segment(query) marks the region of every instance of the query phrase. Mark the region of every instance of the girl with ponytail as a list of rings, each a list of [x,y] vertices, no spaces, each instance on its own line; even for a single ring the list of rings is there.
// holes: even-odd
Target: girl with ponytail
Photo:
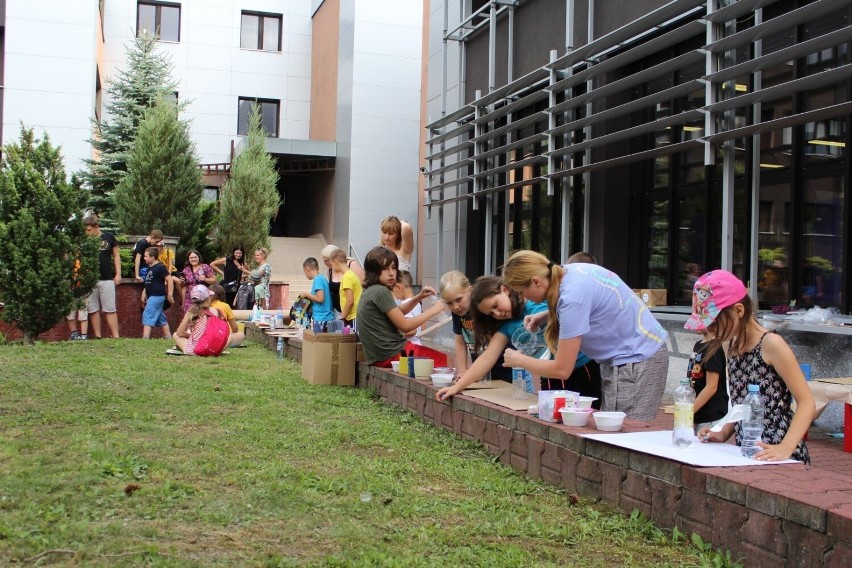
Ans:
[[[547,302],[548,311],[526,317],[526,325],[533,330],[547,321],[545,339],[556,358],[548,361],[528,357],[512,349],[505,349],[505,366],[525,368],[537,375],[566,380],[573,372],[581,344],[584,353],[600,364],[602,387],[602,411],[621,410],[631,419],[650,420],[656,416],[663,394],[668,373],[667,333],[656,320],[648,308],[616,274],[598,265],[579,263],[562,266],[555,264],[539,253],[531,251],[518,251],[509,258],[504,267],[503,282],[531,302]]]

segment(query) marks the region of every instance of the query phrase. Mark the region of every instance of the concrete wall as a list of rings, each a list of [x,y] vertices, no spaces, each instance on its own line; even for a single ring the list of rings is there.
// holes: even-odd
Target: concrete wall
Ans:
[[[338,44],[340,0],[324,0],[312,18],[312,39],[310,115],[310,140],[335,141],[337,105]]]
[[[62,0],[44,0],[37,2],[21,0],[7,0],[5,27],[5,67],[3,81],[3,145],[19,139],[21,123],[33,130],[40,139],[46,131],[53,144],[60,146],[68,175],[81,168],[83,159],[91,156],[91,146],[86,141],[91,135],[90,119],[94,115],[97,45],[100,39],[98,2],[75,3]]]
[[[338,235],[347,235],[361,258],[378,242],[380,220],[393,213],[417,226],[417,191],[419,180],[420,103],[423,0],[360,2],[356,0],[340,0],[337,137],[338,149],[334,217],[335,245],[347,245],[338,241]]]

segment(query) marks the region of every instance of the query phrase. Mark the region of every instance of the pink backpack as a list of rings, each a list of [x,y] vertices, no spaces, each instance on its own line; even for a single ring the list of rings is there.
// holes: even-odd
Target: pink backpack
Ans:
[[[194,349],[194,355],[205,357],[212,356],[219,356],[228,344],[230,333],[230,325],[209,310],[204,310],[208,317],[205,328]]]

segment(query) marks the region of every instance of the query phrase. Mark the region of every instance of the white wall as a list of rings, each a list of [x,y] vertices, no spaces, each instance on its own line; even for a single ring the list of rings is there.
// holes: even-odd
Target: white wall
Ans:
[[[229,161],[231,140],[236,140],[238,96],[280,99],[279,138],[308,139],[309,123],[310,69],[311,36],[310,0],[181,0],[181,42],[160,42],[160,48],[171,56],[180,99],[191,102],[183,115],[192,121],[191,129],[201,163],[220,163]],[[136,33],[136,0],[107,0],[105,11],[105,69],[101,70],[101,77],[113,77],[124,64],[126,49]],[[283,17],[282,52],[267,52],[240,48],[241,13],[244,9],[258,12],[281,13]]]
[[[3,97],[3,144],[18,140],[21,121],[27,128],[33,128],[36,136],[41,138],[46,131],[54,145],[60,146],[68,175],[82,168],[81,159],[91,157],[91,145],[86,141],[91,135],[91,117],[95,114],[96,50],[98,11],[98,2],[69,2],[65,0],[6,0],[5,67]]]
[[[375,0],[368,2],[357,0],[341,0],[338,87],[337,168],[335,234],[346,234],[362,259],[370,248],[378,244],[380,221],[391,213],[409,221],[416,227],[418,201],[420,106],[422,47],[422,0]]]

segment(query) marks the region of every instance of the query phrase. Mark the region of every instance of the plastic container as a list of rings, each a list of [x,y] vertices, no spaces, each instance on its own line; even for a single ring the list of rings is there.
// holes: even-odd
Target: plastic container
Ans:
[[[560,411],[563,423],[568,426],[579,427],[584,427],[588,424],[589,417],[594,411],[589,408],[572,408],[562,407]]]
[[[577,396],[577,408],[591,408],[594,401],[598,400],[598,397],[582,396]]]
[[[284,345],[284,341],[282,336],[277,339],[277,347],[276,351],[278,360],[284,360],[285,358]]]
[[[755,384],[748,384],[748,393],[743,402],[747,409],[747,416],[741,421],[741,453],[744,457],[753,458],[755,454],[762,449],[756,443],[762,440],[762,435],[764,427],[764,406],[763,399],[759,392],[759,385]]]
[[[512,368],[512,389],[513,397],[516,399],[522,400],[526,398],[527,389],[526,386],[528,381],[531,385],[532,380],[529,372],[521,368]]]
[[[433,386],[441,388],[451,386],[453,381],[454,375],[445,373],[434,373],[430,375]]]
[[[627,415],[623,412],[617,411],[615,412],[594,412],[592,416],[594,418],[596,429],[603,431],[611,431],[616,432],[622,430],[624,419]]]
[[[399,371],[400,373],[400,361],[396,360],[398,361],[393,361],[391,362],[392,368],[393,371],[398,373]]]
[[[674,394],[674,420],[672,436],[672,442],[675,447],[685,449],[693,446],[695,440],[694,431],[694,409],[695,393],[691,386],[689,378],[684,377],[680,379],[680,383]]]

